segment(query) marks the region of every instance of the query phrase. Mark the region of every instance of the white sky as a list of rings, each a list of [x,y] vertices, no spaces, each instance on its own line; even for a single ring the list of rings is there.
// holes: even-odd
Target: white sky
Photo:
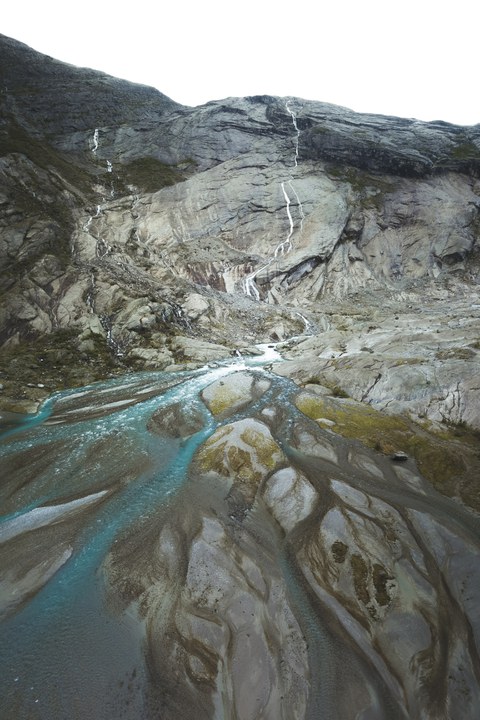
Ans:
[[[299,97],[347,106],[354,110],[428,120],[438,119],[465,125],[480,123],[478,36],[479,10],[477,0],[457,0],[453,3],[436,0],[328,0],[242,0],[241,4],[218,0],[79,0],[8,0],[0,12],[0,32],[60,60],[77,65],[94,68],[125,79],[154,86],[178,102],[191,106],[231,96],[264,94]]]

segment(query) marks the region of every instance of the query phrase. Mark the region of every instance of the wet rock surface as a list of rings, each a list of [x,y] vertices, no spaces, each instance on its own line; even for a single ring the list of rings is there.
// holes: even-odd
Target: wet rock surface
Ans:
[[[480,309],[479,292],[480,129],[359,114],[324,103],[269,97],[232,98],[185,109],[155,90],[62,64],[0,35],[0,266],[0,508],[0,715],[20,720],[145,719],[385,720],[477,720],[480,703],[479,549]]]
[[[3,503],[9,511],[0,524],[0,556],[2,563],[2,709],[22,720],[37,703],[40,717],[58,718],[58,697],[73,719],[94,708],[97,718],[257,718],[317,718],[319,712],[343,720],[366,714],[372,718],[476,718],[479,700],[479,519],[473,509],[436,491],[413,452],[397,463],[376,438],[378,410],[323,392],[301,391],[291,382],[271,373],[261,355],[250,370],[243,360],[177,375],[150,373],[60,395],[42,421],[6,432],[1,453],[10,470]],[[399,453],[403,434],[411,445],[424,440],[427,430],[390,414],[380,431],[394,440]],[[243,407],[231,404],[232,419],[209,410],[201,396],[214,399],[218,390],[235,388],[236,378]],[[73,682],[66,660],[89,647],[81,686]],[[444,439],[430,432],[429,458],[442,457]],[[62,628],[83,625],[82,638],[71,628],[66,646],[61,640]],[[95,608],[95,620],[85,627],[85,604]],[[118,633],[128,632],[129,649],[119,650]],[[99,664],[106,653],[111,657],[105,682]],[[37,695],[26,692],[27,678]],[[255,386],[265,391],[245,396]],[[354,435],[345,420],[356,423]]]

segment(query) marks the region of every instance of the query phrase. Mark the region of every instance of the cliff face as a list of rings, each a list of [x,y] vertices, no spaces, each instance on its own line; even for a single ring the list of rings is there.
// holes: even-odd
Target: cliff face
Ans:
[[[62,64],[0,35],[0,426],[23,421],[14,411],[32,411],[56,388],[79,386],[115,373],[126,376],[53,397],[40,416],[19,426],[22,433],[2,436],[0,555],[0,616],[4,645],[0,695],[8,716],[25,717],[172,718],[371,719],[408,718],[476,720],[480,701],[479,545],[480,311],[480,129],[359,114],[327,104],[269,97],[226,99],[195,108],[182,107],[155,90]],[[131,369],[186,371],[130,374]],[[213,362],[233,354],[246,356],[224,364]],[[255,345],[267,342],[266,356]]]
[[[337,384],[354,397],[389,405],[394,392],[395,408],[478,425],[478,400],[471,376],[478,349],[478,242],[480,223],[480,125],[471,128],[369,115],[322,103],[270,97],[232,98],[195,108],[182,107],[157,91],[55,61],[3,36],[0,43],[1,74],[1,179],[0,220],[1,284],[0,339],[3,347],[4,407],[26,407],[58,384],[81,384],[118,368],[160,368],[217,357],[262,341],[281,340],[307,332],[318,338],[302,345],[302,352],[315,345],[309,360],[310,375],[326,380],[334,372]],[[382,386],[387,354],[396,365],[407,352],[407,361],[421,364],[424,392],[405,390],[405,377]],[[453,387],[448,377],[460,375],[466,387]],[[451,327],[444,332],[445,316]]]

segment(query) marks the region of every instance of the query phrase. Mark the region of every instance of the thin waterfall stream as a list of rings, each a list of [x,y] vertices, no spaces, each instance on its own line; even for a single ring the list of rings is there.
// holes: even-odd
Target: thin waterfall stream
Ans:
[[[286,186],[288,186],[295,199],[297,205],[300,218],[299,231],[299,236],[303,231],[304,214],[302,204],[293,184],[293,178],[290,174],[288,180],[280,182],[280,186],[285,203],[285,210],[289,225],[286,238],[278,243],[275,248],[273,255],[263,264],[253,272],[246,276],[243,281],[243,287],[244,293],[257,301],[260,301],[260,293],[256,284],[256,279],[259,274],[266,270],[281,256],[287,255],[292,249],[292,239],[295,229],[294,221],[292,216],[291,209],[292,200],[287,191]],[[297,117],[295,112],[290,108],[291,100],[287,100],[285,104],[286,111],[290,115],[295,132],[294,168],[298,168],[299,144],[300,132],[297,123]]]

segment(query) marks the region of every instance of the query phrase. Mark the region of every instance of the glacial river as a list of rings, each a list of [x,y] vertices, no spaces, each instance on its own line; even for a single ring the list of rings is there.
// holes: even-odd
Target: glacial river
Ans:
[[[136,720],[206,718],[217,720],[299,720],[325,717],[331,720],[375,720],[409,718],[476,720],[480,704],[478,518],[429,488],[410,461],[398,469],[390,460],[322,429],[302,415],[295,404],[298,387],[269,371],[278,358],[273,347],[264,346],[262,355],[179,373],[140,373],[53,395],[36,415],[0,436],[1,469],[0,502],[0,717],[6,720]],[[192,484],[190,466],[199,448],[225,425],[242,421],[246,414],[257,421],[267,419],[282,457],[277,484],[263,485],[264,496],[242,506],[232,488],[228,495],[205,479]],[[199,395],[204,388],[246,369],[268,387],[247,406],[222,419],[214,416]],[[172,407],[196,427],[187,432],[158,430],[151,418]],[[194,595],[210,571],[210,561],[225,597]],[[207,560],[194,566],[199,547]],[[252,610],[249,626],[241,603]]]
[[[262,354],[246,361],[242,358],[191,372],[133,374],[83,388],[56,393],[44,403],[37,415],[3,434],[0,440],[2,474],[0,540],[0,558],[2,563],[0,661],[0,717],[15,720],[75,718],[143,718],[145,711],[146,671],[142,645],[144,632],[136,619],[112,611],[107,607],[100,567],[120,532],[162,507],[168,512],[169,503],[183,482],[195,450],[215,430],[217,423],[199,398],[200,390],[222,377],[248,367],[259,368],[280,358],[272,347],[260,346]],[[182,444],[149,432],[146,425],[155,411],[179,402],[203,414],[204,427]]]

